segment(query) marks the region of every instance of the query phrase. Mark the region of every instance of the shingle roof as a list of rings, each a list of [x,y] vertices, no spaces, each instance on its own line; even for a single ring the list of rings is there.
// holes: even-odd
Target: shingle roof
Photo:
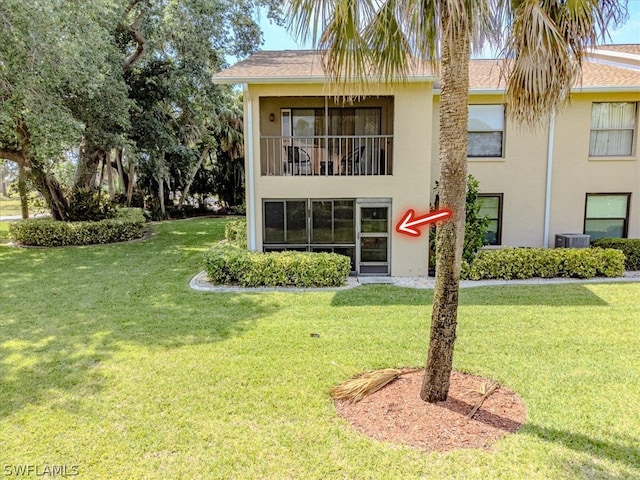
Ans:
[[[626,87],[636,87],[640,91],[640,71],[635,69],[586,59],[583,64],[581,81],[575,86],[575,90],[604,89],[609,88],[613,90]],[[470,65],[470,90],[504,90],[506,81],[501,76],[501,60],[492,59],[490,60],[471,60]]]
[[[601,63],[588,60],[583,63],[582,76],[582,88],[629,87],[636,87],[640,91],[640,70],[620,66]]]
[[[640,55],[640,44],[610,44],[606,45],[602,45],[597,48],[603,50],[613,51],[637,55]]]
[[[214,81],[221,83],[249,83],[253,84],[268,83],[274,84],[291,83],[325,83],[325,78],[319,53],[311,50],[287,50],[283,51],[261,51],[214,76]],[[575,88],[579,90],[600,89],[621,89],[636,88],[640,91],[640,70],[631,66],[627,68],[620,62],[613,63],[594,58],[587,58],[583,63],[583,67],[581,83]],[[501,78],[500,59],[472,60],[470,64],[470,91],[503,91],[506,83]],[[424,65],[420,71],[410,76],[408,81],[436,81],[437,77]],[[640,45],[616,45],[615,48],[624,49],[625,53],[640,49]]]
[[[320,55],[317,51],[309,50],[286,50],[282,51],[261,51],[257,52],[246,59],[213,76],[214,81],[221,83],[324,83],[325,78]],[[408,78],[409,81],[433,81],[435,76],[425,64],[417,67],[417,71]]]
[[[589,52],[590,57],[602,63],[606,63],[640,71],[640,44],[629,44],[625,45],[601,45]]]
[[[214,80],[239,80],[238,83],[243,83],[247,80],[261,80],[266,81],[270,79],[279,81],[323,79],[324,75],[319,55],[315,51],[303,50],[287,50],[283,51],[261,51],[257,52],[246,59],[215,75]]]

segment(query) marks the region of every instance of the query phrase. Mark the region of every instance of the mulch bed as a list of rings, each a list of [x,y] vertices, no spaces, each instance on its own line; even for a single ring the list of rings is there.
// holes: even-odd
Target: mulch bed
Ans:
[[[520,397],[513,391],[501,385],[498,389],[487,397],[471,420],[469,414],[482,398],[481,385],[489,380],[476,376],[452,371],[450,392],[446,401],[432,404],[422,401],[419,395],[424,372],[419,371],[404,375],[388,385],[357,403],[339,400],[335,402],[339,414],[350,422],[356,431],[380,441],[407,445],[430,451],[447,451],[465,448],[487,449],[505,435],[516,432],[526,421],[526,406]]]

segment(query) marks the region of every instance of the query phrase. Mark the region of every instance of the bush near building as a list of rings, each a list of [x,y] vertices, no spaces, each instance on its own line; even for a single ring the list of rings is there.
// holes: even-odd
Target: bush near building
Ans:
[[[463,264],[462,277],[469,280],[500,279],[506,280],[517,279],[526,279],[536,277],[549,278],[558,277],[591,278],[596,276],[615,277],[624,275],[625,255],[619,250],[614,249],[594,248],[575,249],[567,248],[550,249],[540,248],[504,248],[506,249],[481,251],[470,266],[466,262]]]
[[[350,272],[350,261],[348,257],[332,253],[298,252],[249,252],[245,249],[228,243],[219,243],[210,249],[205,255],[205,269],[208,280],[215,284],[236,285],[244,287],[331,287],[344,285],[347,277]]]
[[[640,239],[612,238],[603,238],[594,240],[593,245],[594,247],[605,248],[611,248],[619,250],[623,252],[625,256],[625,269],[631,271],[636,271],[640,270]]]

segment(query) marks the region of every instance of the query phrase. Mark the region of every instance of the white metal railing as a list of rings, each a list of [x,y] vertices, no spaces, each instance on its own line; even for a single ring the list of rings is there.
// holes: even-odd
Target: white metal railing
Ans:
[[[261,160],[261,175],[282,176],[287,175],[300,176],[317,175],[321,176],[358,175],[392,175],[392,147],[393,135],[358,135],[354,136],[321,136],[299,137],[261,136],[260,156]]]

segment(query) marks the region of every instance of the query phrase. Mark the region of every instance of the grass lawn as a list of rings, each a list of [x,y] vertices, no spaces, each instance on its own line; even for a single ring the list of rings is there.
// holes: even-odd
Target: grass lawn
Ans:
[[[9,242],[9,239],[8,226],[10,222],[4,221],[0,221],[0,243],[4,243]]]
[[[20,216],[22,212],[21,207],[20,199],[16,196],[17,197],[5,197],[0,194],[0,217],[9,216]],[[48,213],[47,210],[40,207],[35,207],[32,205],[30,205],[29,210],[31,215],[43,213]]]
[[[155,224],[152,239],[119,245],[47,249],[17,249],[0,244],[0,466],[5,476],[18,466],[76,465],[82,479],[257,479],[395,478],[462,479],[640,479],[640,284],[599,284],[463,289],[455,364],[456,369],[492,377],[518,391],[528,406],[528,422],[519,432],[498,442],[491,451],[466,450],[440,454],[377,442],[356,434],[336,413],[327,392],[331,386],[360,371],[382,367],[421,366],[425,360],[431,293],[388,286],[367,286],[345,291],[310,293],[207,293],[190,291],[187,281],[202,268],[202,255],[207,246],[223,236],[224,219],[203,219]]]
[[[16,198],[5,197],[0,195],[0,216],[10,216],[21,215],[21,210],[20,199]]]

